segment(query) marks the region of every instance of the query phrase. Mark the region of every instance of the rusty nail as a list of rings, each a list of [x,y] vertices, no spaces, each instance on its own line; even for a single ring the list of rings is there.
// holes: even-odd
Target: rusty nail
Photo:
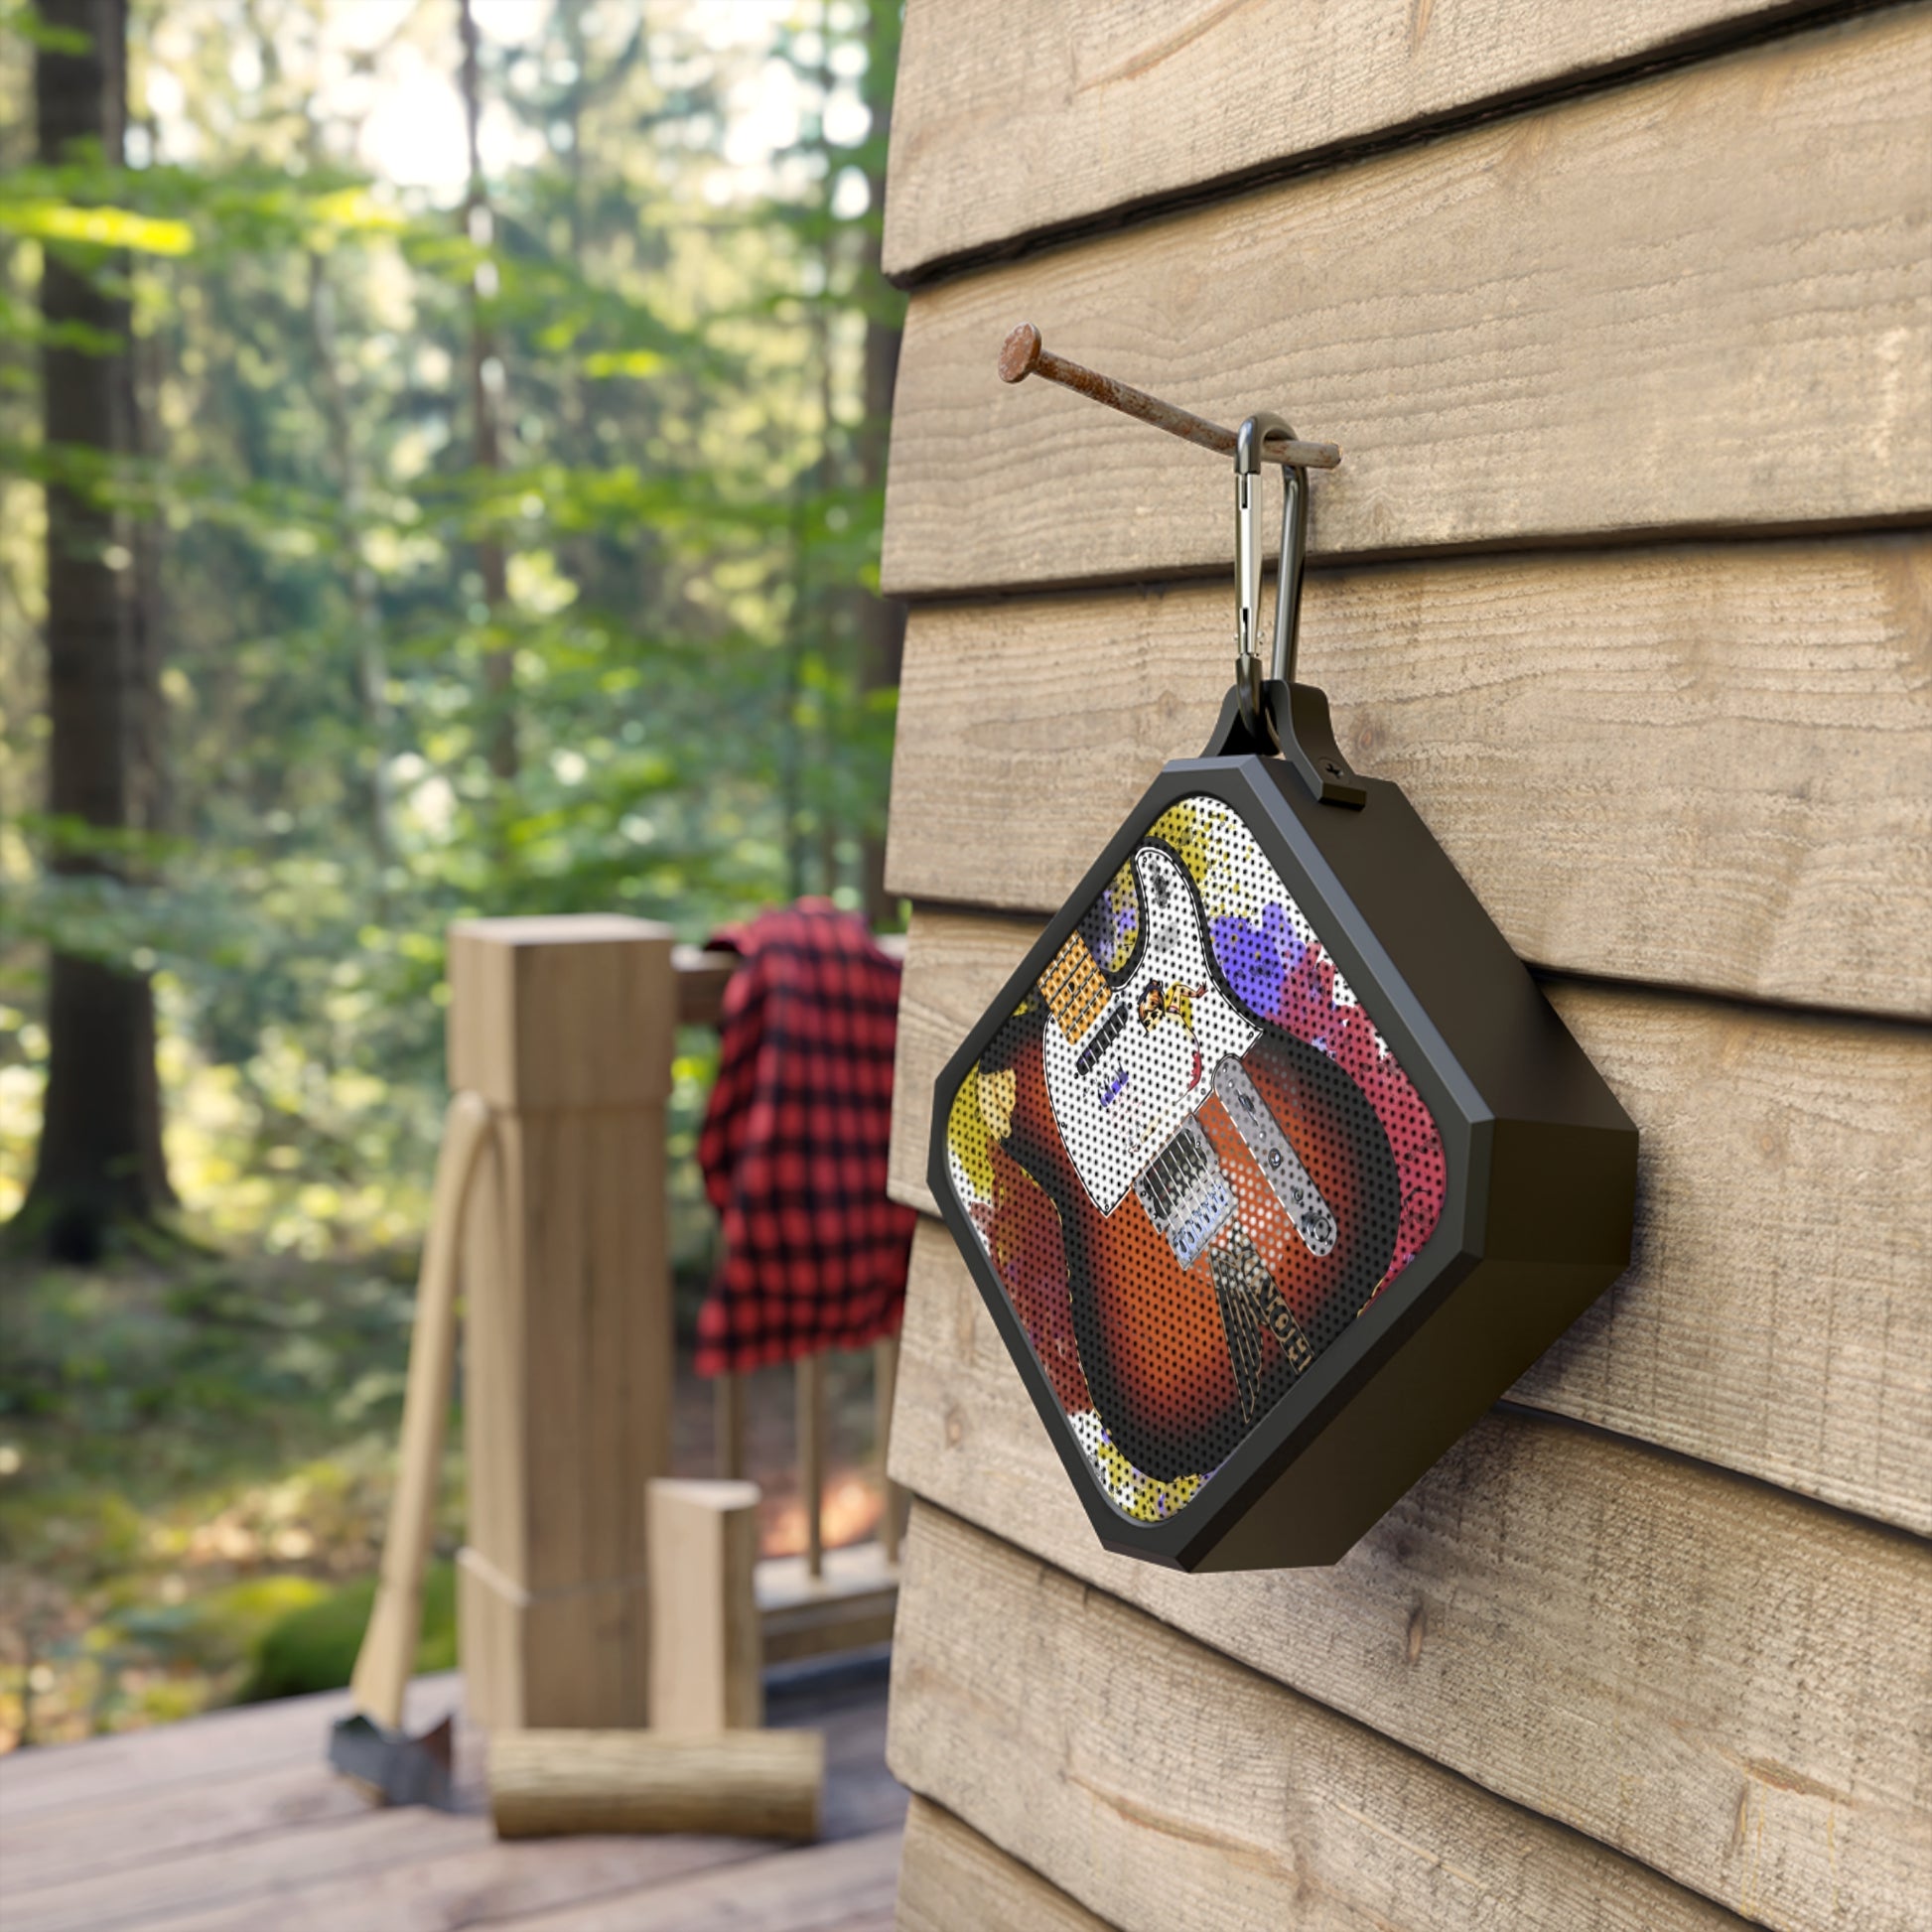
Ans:
[[[999,375],[1004,382],[1016,383],[1035,373],[1105,405],[1220,455],[1231,456],[1236,448],[1235,432],[1136,388],[1075,363],[1047,349],[1036,327],[1023,322],[1007,335],[998,362]],[[1332,469],[1341,463],[1341,452],[1336,445],[1276,437],[1264,444],[1265,461],[1307,468]]]

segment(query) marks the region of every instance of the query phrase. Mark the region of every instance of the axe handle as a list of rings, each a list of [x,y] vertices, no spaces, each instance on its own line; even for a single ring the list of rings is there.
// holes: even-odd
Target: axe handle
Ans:
[[[350,1681],[356,1708],[392,1730],[400,1726],[405,1693],[419,1649],[424,1580],[433,1533],[436,1497],[451,1398],[456,1336],[456,1288],[464,1211],[480,1158],[490,1140],[491,1118],[487,1103],[475,1092],[455,1094],[446,1115],[417,1292],[403,1411],[398,1470],[372,1610]]]

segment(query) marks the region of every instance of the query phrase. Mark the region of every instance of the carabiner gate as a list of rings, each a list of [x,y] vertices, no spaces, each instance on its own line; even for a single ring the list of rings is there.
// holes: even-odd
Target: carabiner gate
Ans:
[[[1238,637],[1235,684],[1241,700],[1243,723],[1263,742],[1274,743],[1277,735],[1262,693],[1265,680],[1293,684],[1299,634],[1299,619],[1308,522],[1308,480],[1305,468],[1283,463],[1284,500],[1271,667],[1264,671],[1258,648],[1263,562],[1261,539],[1262,490],[1260,478],[1265,440],[1271,433],[1295,441],[1295,432],[1281,417],[1263,412],[1246,418],[1237,432],[1234,464],[1237,506],[1236,553]]]

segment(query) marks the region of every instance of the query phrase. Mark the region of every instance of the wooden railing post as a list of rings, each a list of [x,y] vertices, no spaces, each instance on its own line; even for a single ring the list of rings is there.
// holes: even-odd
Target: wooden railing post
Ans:
[[[591,915],[470,921],[451,928],[449,1046],[451,1085],[483,1094],[494,1116],[493,1156],[473,1196],[464,1236],[465,1423],[469,1488],[469,1537],[460,1559],[459,1628],[468,1710],[483,1726],[626,1726],[648,1723],[647,1483],[669,1472],[672,1357],[665,1205],[665,1117],[677,1000],[669,929],[633,918]]]
[[[806,1575],[815,1580],[823,1576],[824,1545],[823,1506],[827,1467],[825,1355],[820,1353],[801,1356],[794,1362],[795,1428],[798,1474],[805,1533]]]

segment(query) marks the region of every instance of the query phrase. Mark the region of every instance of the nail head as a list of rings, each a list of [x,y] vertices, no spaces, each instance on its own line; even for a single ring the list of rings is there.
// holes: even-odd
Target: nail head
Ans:
[[[1037,366],[1042,348],[1040,332],[1032,323],[1022,323],[1011,331],[1004,344],[999,357],[998,368],[1001,379],[1008,383],[1016,383],[1022,380]]]

